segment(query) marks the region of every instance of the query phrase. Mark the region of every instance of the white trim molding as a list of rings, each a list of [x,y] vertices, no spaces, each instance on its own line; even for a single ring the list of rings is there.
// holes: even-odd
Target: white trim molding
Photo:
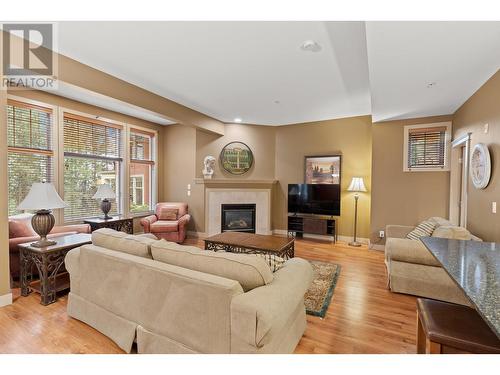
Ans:
[[[12,304],[13,299],[12,298],[12,293],[9,293],[2,296],[0,296],[0,307],[3,307]]]

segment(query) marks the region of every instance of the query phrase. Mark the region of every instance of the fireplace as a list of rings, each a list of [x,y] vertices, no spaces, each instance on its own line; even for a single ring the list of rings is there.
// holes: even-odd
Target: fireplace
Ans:
[[[256,204],[221,204],[221,231],[225,232],[229,231],[238,232],[256,233]]]

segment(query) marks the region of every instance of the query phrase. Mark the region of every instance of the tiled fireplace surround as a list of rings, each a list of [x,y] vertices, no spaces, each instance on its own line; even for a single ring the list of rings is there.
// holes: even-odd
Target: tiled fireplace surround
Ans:
[[[236,188],[212,187],[205,189],[205,213],[206,235],[210,236],[221,232],[221,204],[231,204],[256,203],[256,234],[271,234],[271,189],[244,187],[246,188]]]

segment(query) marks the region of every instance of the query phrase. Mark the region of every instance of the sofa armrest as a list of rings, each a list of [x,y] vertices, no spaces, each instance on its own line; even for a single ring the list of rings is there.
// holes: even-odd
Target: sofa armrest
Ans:
[[[386,237],[389,238],[406,238],[407,234],[411,232],[416,227],[412,226],[394,225],[387,225],[386,228]]]
[[[140,221],[141,226],[143,226],[145,234],[146,233],[150,233],[150,225],[158,220],[157,216],[155,214],[144,217]]]
[[[88,233],[91,233],[91,229],[89,224],[74,224],[72,225],[66,225],[56,226],[51,230],[50,234],[64,233],[67,232]]]
[[[274,278],[271,283],[234,297],[231,304],[231,337],[232,347],[240,347],[244,345],[250,345],[258,349],[273,340],[273,332],[280,332],[290,316],[303,301],[304,295],[312,282],[313,274],[312,268],[308,261],[300,258],[292,258],[285,263],[284,267],[274,273]]]
[[[70,288],[72,293],[79,294],[80,280],[80,268],[79,264],[80,256],[80,248],[76,248],[71,250],[66,254],[65,259],[65,266],[70,276]]]
[[[180,217],[178,221],[179,225],[179,229],[181,229],[186,226],[189,222],[191,217],[190,214],[186,214],[181,217]]]
[[[39,240],[40,238],[37,234],[36,236],[20,237],[10,238],[9,241],[9,251],[12,252],[18,252],[18,245],[24,243],[33,242]]]
[[[387,261],[396,261],[417,264],[440,267],[440,264],[433,256],[421,241],[399,238],[388,238],[385,247]]]

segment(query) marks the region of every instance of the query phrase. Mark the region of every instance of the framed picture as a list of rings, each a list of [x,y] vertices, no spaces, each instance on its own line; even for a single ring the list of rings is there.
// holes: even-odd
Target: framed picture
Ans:
[[[327,155],[325,156],[305,156],[305,184],[340,184],[341,178],[341,155]]]
[[[252,167],[253,161],[253,154],[249,147],[245,143],[241,142],[231,142],[226,145],[222,150],[220,156],[220,162],[223,169],[230,173],[234,175],[241,175],[247,172]]]

